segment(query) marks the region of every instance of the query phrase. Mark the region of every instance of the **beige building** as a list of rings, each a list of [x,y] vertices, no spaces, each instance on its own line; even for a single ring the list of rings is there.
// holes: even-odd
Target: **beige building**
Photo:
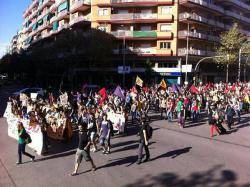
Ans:
[[[181,64],[185,64],[187,59],[188,64],[195,64],[200,58],[214,55],[214,47],[219,41],[219,36],[222,32],[231,28],[234,23],[237,23],[242,33],[246,35],[250,34],[250,0],[33,0],[30,5],[23,14],[24,19],[22,33],[25,42],[23,47],[26,48],[33,43],[47,37],[49,37],[63,30],[79,24],[84,24],[90,27],[102,30],[113,35],[122,42],[117,42],[117,46],[114,50],[114,55],[122,55],[124,51],[126,58],[126,65],[131,66],[131,72],[143,71],[143,62],[148,60],[153,64],[153,68],[155,72],[162,76],[166,76],[170,81],[176,81],[181,75]],[[215,76],[214,72],[210,72],[206,76]],[[126,50],[123,49],[125,45]]]

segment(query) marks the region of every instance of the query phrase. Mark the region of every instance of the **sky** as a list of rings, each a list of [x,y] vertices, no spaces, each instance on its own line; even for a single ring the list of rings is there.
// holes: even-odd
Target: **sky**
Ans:
[[[0,58],[5,54],[7,46],[9,45],[12,38],[22,26],[23,19],[22,14],[23,16],[23,13],[31,2],[31,0],[0,0]]]

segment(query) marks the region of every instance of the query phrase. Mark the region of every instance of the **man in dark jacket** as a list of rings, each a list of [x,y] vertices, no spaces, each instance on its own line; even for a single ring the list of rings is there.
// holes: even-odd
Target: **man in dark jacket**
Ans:
[[[137,164],[141,164],[141,162],[146,162],[150,159],[150,153],[148,147],[148,141],[147,128],[147,124],[145,123],[141,120],[141,123],[139,135],[140,139],[139,140],[138,157],[138,159]],[[142,157],[143,149],[144,148],[146,156],[146,158],[142,161]]]

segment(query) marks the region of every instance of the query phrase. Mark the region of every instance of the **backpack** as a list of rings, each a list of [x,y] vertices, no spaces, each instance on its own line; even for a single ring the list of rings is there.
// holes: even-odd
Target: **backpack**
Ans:
[[[32,140],[29,134],[26,132],[25,137],[25,143],[28,144],[32,142]]]
[[[153,130],[153,129],[150,125],[146,125],[147,138],[150,139],[152,138]]]

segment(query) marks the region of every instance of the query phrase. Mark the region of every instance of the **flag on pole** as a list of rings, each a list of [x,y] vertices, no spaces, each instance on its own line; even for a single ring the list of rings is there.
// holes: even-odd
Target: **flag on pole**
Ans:
[[[193,85],[190,87],[190,92],[193,93],[198,94],[199,92],[198,88]]]
[[[99,93],[101,96],[100,105],[102,105],[105,100],[108,96],[106,92],[106,90],[107,89],[103,88],[99,91]]]
[[[123,99],[125,99],[124,93],[120,86],[117,86],[114,92],[114,96],[115,95]]]
[[[140,86],[141,88],[143,85],[143,81],[138,75],[136,78],[136,85]]]
[[[160,83],[160,87],[162,87],[164,89],[168,88],[167,87],[167,85],[164,79],[162,79]]]

